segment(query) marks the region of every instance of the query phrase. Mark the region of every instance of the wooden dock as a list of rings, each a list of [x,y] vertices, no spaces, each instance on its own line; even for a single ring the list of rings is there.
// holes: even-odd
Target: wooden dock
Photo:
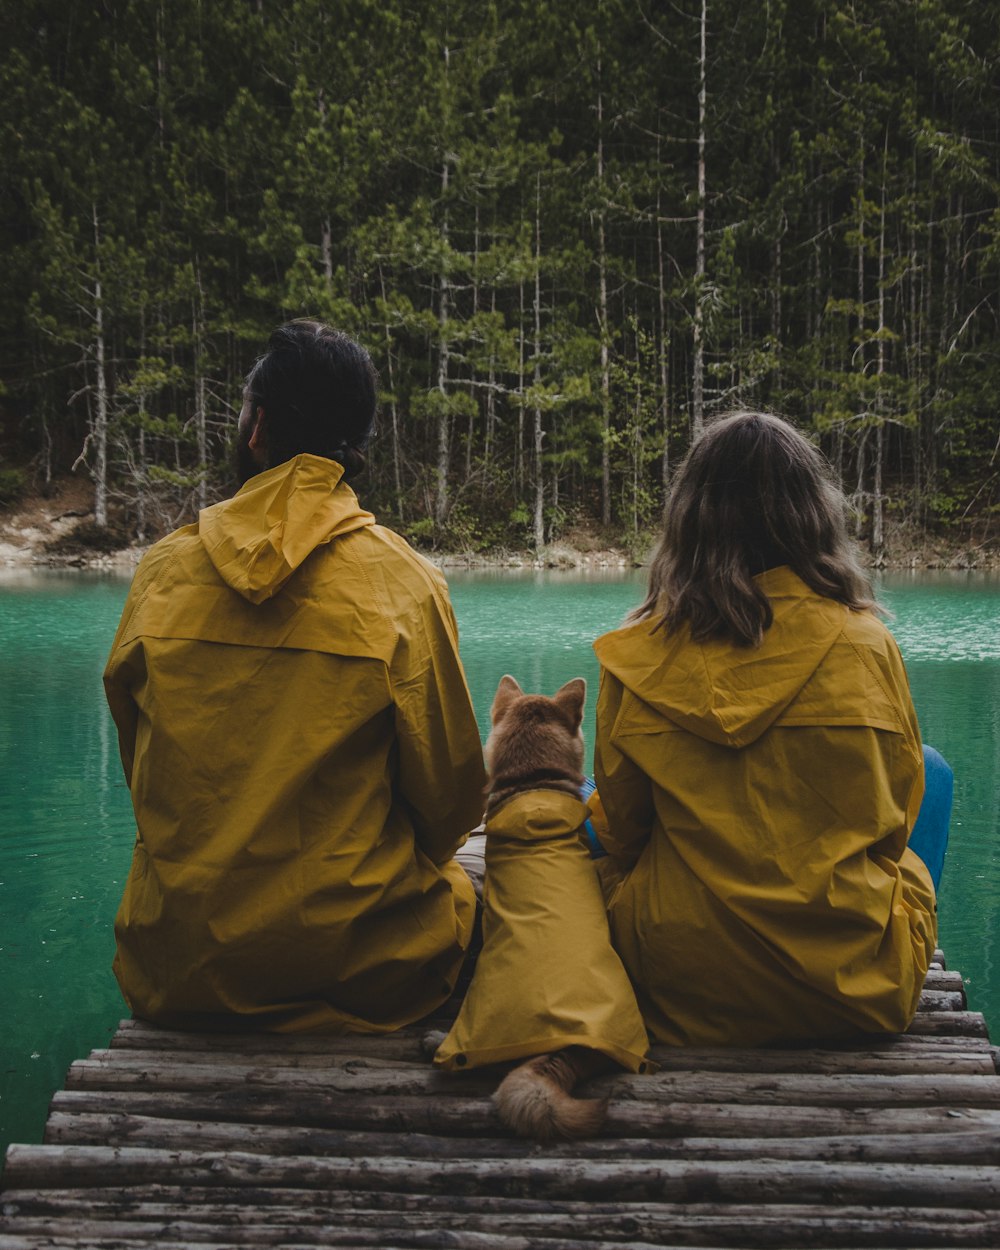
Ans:
[[[656,1076],[604,1078],[591,1084],[612,1096],[605,1134],[595,1141],[543,1148],[505,1136],[488,1101],[496,1075],[436,1073],[420,1053],[421,1025],[384,1038],[190,1035],[125,1020],[108,1048],[74,1064],[52,1103],[43,1146],[10,1146],[0,1194],[0,1250],[45,1247],[313,1247],[488,1247],[492,1250],[601,1250],[612,1247],[1000,1247],[1000,1081],[984,1018],[967,1010],[961,977],[939,961],[929,973],[919,1013],[909,1033],[822,1050],[655,1050],[662,1069]]]

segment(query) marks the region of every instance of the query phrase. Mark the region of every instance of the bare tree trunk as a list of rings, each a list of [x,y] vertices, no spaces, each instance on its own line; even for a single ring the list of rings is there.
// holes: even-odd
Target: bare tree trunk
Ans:
[[[661,478],[665,496],[670,482],[670,438],[668,386],[669,378],[668,367],[669,334],[667,326],[663,238],[661,212],[661,191],[658,184],[657,191],[657,254],[658,276],[659,345],[660,399],[661,424],[663,441],[661,463]],[[659,134],[657,140],[657,160],[659,164]]]
[[[440,275],[439,296],[439,340],[437,386],[439,395],[437,467],[437,488],[435,504],[435,519],[438,524],[443,524],[448,514],[449,502],[448,482],[450,462],[450,414],[448,410],[449,336],[448,326],[450,289],[447,259],[445,254]],[[449,169],[447,155],[442,164],[442,198],[446,197],[449,183]],[[448,212],[445,206],[442,233],[446,254],[449,235]]]
[[[860,362],[863,372],[864,364],[865,286],[865,224],[864,161],[863,136],[859,136],[858,199],[858,238],[856,254],[856,273],[858,306],[857,313],[857,331],[860,347]]]
[[[865,264],[865,237],[864,146],[863,133],[859,132],[858,172],[857,235],[856,265],[857,303],[856,330],[858,344],[856,359],[859,371],[864,375],[865,369]],[[857,478],[856,495],[859,507],[863,509],[865,500],[864,477],[868,432],[867,428],[862,431],[857,450]]]
[[[146,481],[147,475],[145,425],[146,403],[146,392],[144,387],[138,394],[138,462],[134,474],[136,489],[136,510],[135,533],[139,542],[144,542],[146,537]],[[146,311],[144,303],[141,309],[139,351],[140,359],[145,357],[146,347]]]
[[[702,0],[700,26],[699,85],[698,103],[699,107],[696,241],[695,292],[693,332],[692,431],[694,439],[700,435],[704,426],[704,358],[703,291],[706,271],[705,248],[705,206],[706,184],[705,149],[706,133],[706,46],[707,0]]]
[[[610,377],[606,239],[605,234],[605,216],[603,204],[604,161],[603,156],[603,95],[599,89],[597,104],[598,135],[597,168],[599,191],[602,201],[598,216],[599,299],[602,433],[602,523],[606,526],[610,524],[611,516],[610,458]],[[598,61],[598,73],[600,77],[601,65]]]
[[[524,402],[525,356],[524,316],[525,308],[523,275],[519,281],[518,384],[518,415],[517,438],[515,450],[515,486],[519,503],[523,484],[524,448],[524,420],[525,406]]]
[[[541,409],[538,397],[541,380],[541,339],[540,332],[541,310],[540,273],[540,174],[536,174],[535,254],[534,327],[534,356],[533,379],[536,395],[534,414],[535,482],[534,521],[534,542],[536,551],[541,551],[545,544],[544,525],[544,480],[542,459],[543,441],[544,436]]]
[[[885,327],[885,225],[886,203],[886,170],[888,150],[888,133],[886,133],[881,185],[878,273],[878,316],[876,415],[875,461],[873,475],[872,523],[871,551],[877,565],[884,563],[884,524],[882,480],[883,476],[884,448],[884,380],[886,360]]]
[[[333,272],[332,249],[332,227],[328,214],[321,223],[320,253],[325,282],[328,293],[332,292]],[[327,110],[323,87],[317,89],[317,110],[324,129],[327,115]]]
[[[782,292],[783,272],[783,248],[782,239],[784,227],[784,213],[782,207],[778,213],[772,252],[772,272],[770,285],[771,305],[771,335],[775,365],[772,381],[774,388],[781,388],[781,361],[783,314],[783,296]],[[781,173],[781,157],[772,128],[770,148],[771,174],[774,185],[779,185]]]
[[[475,212],[474,245],[473,277],[472,281],[473,303],[473,323],[478,334],[479,329],[476,323],[479,310],[479,240],[480,236],[479,217],[479,208],[477,204]],[[478,410],[475,388],[470,388],[470,398],[474,401],[470,408],[466,446],[465,463],[465,476],[467,482],[471,476],[472,458],[472,451],[475,434],[475,420]]]
[[[638,324],[638,309],[636,315],[636,378],[632,459],[632,478],[632,534],[637,537],[639,529],[639,519],[638,498],[641,477],[643,441],[642,422],[642,378]]]
[[[53,440],[44,408],[43,408],[40,415],[41,430],[42,434],[43,496],[47,498],[51,489],[52,473]]]
[[[907,371],[913,393],[919,405],[924,385],[920,318],[919,265],[916,232],[916,212],[910,214],[909,229],[909,261],[908,265],[909,301],[909,324],[906,347]],[[913,500],[916,517],[923,523],[924,516],[922,420],[918,417],[913,428],[914,461],[913,466]],[[914,207],[918,202],[918,154],[914,146],[912,158],[911,196]]]
[[[196,494],[199,510],[207,506],[208,451],[206,385],[204,351],[204,294],[199,267],[196,261],[196,279],[197,301],[193,309],[193,335],[195,378],[195,422],[198,459],[198,481]]]
[[[494,284],[491,288],[491,344],[489,358],[489,365],[486,407],[486,426],[484,444],[484,463],[489,464],[495,434],[496,416],[496,356],[492,341],[493,326],[492,321],[496,311],[496,289]]]
[[[386,364],[390,395],[389,405],[392,439],[393,475],[397,517],[403,518],[403,494],[401,480],[401,473],[398,416],[398,406],[395,389],[392,343],[388,319],[388,308],[383,268],[379,263],[378,272],[385,320]]]
[[[94,476],[95,488],[94,511],[95,525],[106,527],[108,519],[107,464],[108,401],[106,368],[106,353],[103,296],[100,262],[100,231],[97,207],[95,202],[92,207],[95,254],[95,282],[94,291],[95,313],[96,411],[93,428],[93,440],[96,454]]]
[[[323,220],[321,227],[321,255],[324,277],[328,293],[332,291],[333,279],[332,244],[332,231],[330,219],[328,217]]]
[[[164,109],[165,87],[167,69],[164,57],[164,27],[166,23],[164,12],[164,4],[160,3],[157,8],[156,23],[156,59],[157,81],[156,96],[158,142],[161,149],[165,146],[165,124]]]

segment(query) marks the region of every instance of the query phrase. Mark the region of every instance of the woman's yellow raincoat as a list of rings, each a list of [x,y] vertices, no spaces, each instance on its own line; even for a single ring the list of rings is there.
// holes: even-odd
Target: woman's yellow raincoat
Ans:
[[[150,550],[137,571],[104,677],[138,825],[138,840],[117,920],[115,970],[127,1001],[137,1015],[180,1027],[232,1027],[239,1017],[251,1028],[388,1031],[420,1017],[449,997],[471,934],[475,903],[472,887],[452,856],[481,816],[484,777],[480,739],[458,655],[455,623],[442,576],[362,508],[333,460],[303,454],[250,480],[233,499],[210,508]]]
[[[468,1068],[548,1053],[575,1044],[600,1051],[631,1071],[646,1071],[647,1036],[629,979],[610,942],[601,887],[580,831],[588,810],[580,800],[564,793],[542,789],[519,794],[499,807],[488,819],[483,923],[484,943],[473,979],[456,1022],[435,1056],[435,1063],[447,1068]]]
[[[597,713],[596,779],[609,826],[599,832],[611,854],[609,910],[613,939],[633,982],[653,1039],[676,1045],[742,1045],[906,1029],[914,1013],[936,938],[935,896],[927,869],[907,845],[924,790],[921,742],[902,661],[893,638],[877,619],[817,595],[785,566],[760,575],[775,616],[760,648],[747,650],[722,642],[693,643],[686,628],[671,636],[643,621],[604,636],[594,645],[603,670]]]

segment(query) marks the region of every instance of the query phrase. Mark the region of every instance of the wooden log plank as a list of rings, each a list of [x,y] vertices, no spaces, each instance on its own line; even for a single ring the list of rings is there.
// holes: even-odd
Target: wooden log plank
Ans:
[[[284,1222],[288,1210],[305,1223],[331,1220],[331,1213],[398,1219],[400,1212],[415,1219],[420,1217],[493,1215],[520,1219],[553,1217],[577,1220],[590,1215],[596,1220],[676,1218],[688,1213],[697,1221],[713,1218],[744,1220],[757,1216],[763,1220],[812,1217],[860,1220],[871,1218],[903,1219],[910,1208],[894,1205],[873,1207],[863,1204],[686,1203],[681,1205],[659,1202],[533,1198],[476,1193],[433,1194],[357,1189],[303,1189],[265,1186],[195,1186],[152,1183],[147,1185],[105,1186],[85,1193],[88,1210],[101,1219],[170,1218],[179,1214],[219,1223],[234,1217],[245,1223]],[[5,1216],[68,1216],[79,1215],[82,1189],[21,1188],[2,1194],[0,1210]],[[970,1227],[995,1224],[1000,1218],[998,1211],[947,1206],[918,1208],[920,1216],[926,1221]]]
[[[976,1107],[1000,1107],[1000,1083],[994,1076],[934,1075],[821,1075],[708,1072],[663,1072],[647,1076],[616,1075],[591,1082],[588,1090],[619,1099],[694,1102],[729,1102],[784,1105],[850,1106],[875,1102],[894,1106],[943,1104]],[[76,1061],[70,1068],[66,1083],[67,1089],[151,1089],[187,1091],[241,1087],[306,1092],[329,1098],[338,1096],[429,1095],[439,1100],[488,1094],[495,1088],[496,1074],[448,1074],[415,1066],[404,1071],[395,1068],[285,1069],[228,1059],[217,1064],[177,1062],[122,1052],[108,1052],[109,1059]]]
[[[965,992],[965,980],[960,971],[931,968],[927,973],[924,984],[924,989],[951,990]]]
[[[996,1049],[986,1036],[941,1035],[905,1033],[889,1035],[881,1039],[874,1039],[868,1036],[839,1043],[836,1049],[849,1050],[853,1047],[863,1050],[868,1049],[887,1049],[891,1051],[902,1050],[906,1048],[935,1047],[940,1049],[951,1048],[969,1052],[992,1051]]]
[[[996,1075],[993,1051],[987,1044],[975,1051],[949,1047],[887,1045],[869,1050],[804,1048],[790,1050],[768,1049],[651,1047],[650,1054],[662,1068],[672,1071],[701,1071],[813,1073],[947,1073],[971,1075]],[[432,1070],[426,1057],[404,1059],[362,1055],[352,1052],[322,1054],[302,1053],[283,1055],[279,1052],[250,1050],[143,1051],[131,1047],[112,1050],[94,1050],[87,1059],[90,1063],[124,1068],[140,1064],[154,1070],[165,1064],[199,1065],[228,1063],[266,1069],[365,1072],[426,1073]]]
[[[204,1230],[202,1238],[164,1236],[162,1230],[142,1229],[134,1237],[120,1229],[93,1227],[86,1219],[78,1219],[71,1228],[45,1232],[4,1233],[0,1226],[0,1250],[141,1250],[154,1244],[158,1250],[188,1250],[196,1244],[200,1250],[230,1250],[241,1245],[279,1245],[285,1250],[297,1250],[317,1243],[295,1239],[254,1236],[252,1241],[224,1229]],[[335,1238],[326,1243],[338,1246],[340,1250],[365,1250],[375,1245],[381,1250],[412,1250],[421,1244],[401,1231],[387,1238],[385,1233],[371,1234],[359,1228],[346,1235],[338,1230]],[[473,1244],[486,1250],[491,1243],[478,1237]],[[549,1250],[542,1243],[536,1243],[530,1250]],[[571,1250],[579,1250],[581,1242],[572,1243]]]
[[[133,1031],[114,1036],[112,1055],[121,1050],[144,1053],[150,1063],[159,1054],[181,1054],[190,1062],[214,1062],[208,1056],[223,1053],[241,1062],[259,1062],[281,1067],[342,1066],[346,1063],[416,1062],[426,1067],[427,1061],[417,1038],[387,1037],[374,1039],[364,1052],[358,1038],[330,1038],[326,1049],[317,1049],[315,1041],[262,1034],[232,1035]],[[867,1036],[789,1052],[778,1049],[719,1049],[652,1046],[650,1053],[661,1064],[694,1070],[715,1065],[724,1057],[728,1067],[753,1066],[756,1062],[774,1071],[785,1056],[800,1070],[815,1055],[819,1064],[829,1055],[858,1056],[858,1063],[869,1064],[886,1056],[900,1059],[918,1049],[928,1054],[935,1048],[941,1055],[951,1052],[988,1057],[995,1062],[995,1049],[985,1037],[903,1035]],[[285,1049],[285,1043],[302,1043]]]
[[[879,1245],[924,1245],[924,1236],[939,1237],[942,1244],[996,1246],[999,1218],[996,1212],[948,1207],[911,1209],[894,1205],[875,1208],[854,1204],[690,1204],[556,1201],[505,1197],[279,1189],[178,1188],[159,1185],[135,1189],[107,1188],[87,1195],[87,1210],[99,1219],[131,1220],[185,1218],[223,1225],[236,1222],[243,1226],[282,1224],[291,1216],[300,1227],[325,1225],[335,1212],[337,1221],[364,1227],[442,1228],[450,1225],[484,1231],[517,1225],[556,1234],[613,1238],[655,1237],[658,1232],[686,1242],[685,1234],[711,1236],[714,1231],[742,1235],[736,1245],[870,1245],[873,1236]],[[80,1191],[21,1190],[3,1206],[15,1217],[37,1215],[76,1217],[80,1211]]]
[[[944,1035],[988,1038],[988,1031],[985,1019],[981,1013],[968,1011],[927,1011],[917,1013],[908,1030],[910,1034]]]
[[[474,1250],[579,1250],[583,1243],[590,1250],[620,1250],[621,1241],[566,1239],[562,1237],[539,1236],[495,1228],[485,1232],[463,1227],[420,1229],[409,1227],[384,1227],[383,1221],[375,1221],[375,1226],[331,1224],[317,1229],[301,1228],[296,1221],[277,1226],[255,1225],[247,1228],[232,1223],[214,1226],[182,1217],[163,1222],[131,1222],[124,1228],[115,1221],[99,1221],[85,1214],[74,1221],[54,1221],[42,1219],[13,1220],[9,1229],[0,1230],[0,1250],[15,1247],[98,1247],[102,1250],[126,1250],[153,1244],[159,1247],[224,1247],[254,1245],[276,1245],[291,1250],[299,1246],[374,1247],[380,1249],[415,1250],[428,1246],[428,1232],[436,1235],[434,1245],[464,1247]],[[663,1242],[630,1241],[635,1250],[662,1250]]]
[[[146,1146],[167,1149],[229,1150],[278,1156],[295,1155],[358,1158],[391,1157],[418,1159],[538,1158],[538,1147],[524,1140],[488,1138],[463,1139],[422,1134],[356,1132],[236,1123],[192,1125],[183,1121],[131,1115],[72,1115],[56,1112],[49,1117],[44,1139],[46,1145]],[[933,1133],[790,1137],[723,1138],[703,1137],[608,1139],[559,1144],[545,1149],[547,1158],[778,1160],[803,1160],[938,1163],[953,1165],[1000,1165],[1000,1133],[995,1128],[973,1127],[951,1120],[949,1128]]]
[[[187,1033],[144,1026],[140,1028],[127,1027],[140,1022],[124,1021],[109,1043],[113,1050],[201,1052],[248,1053],[280,1057],[313,1057],[326,1060],[334,1056],[369,1056],[383,1058],[427,1062],[419,1036],[396,1034],[376,1037],[307,1035],[303,1036],[258,1033],[224,1034]]]
[[[886,1047],[882,1050],[824,1050],[818,1049],[780,1050],[705,1049],[693,1050],[655,1046],[650,1049],[650,1055],[664,1071],[694,1071],[823,1074],[911,1074],[933,1073],[996,1076],[996,1069],[992,1052],[988,1048],[976,1053],[947,1048]]]
[[[284,1052],[274,1049],[263,1049],[248,1043],[252,1040],[248,1037],[242,1046],[197,1049],[193,1048],[141,1049],[136,1046],[94,1049],[88,1054],[87,1061],[108,1066],[165,1065],[219,1065],[228,1063],[268,1069],[338,1071],[350,1073],[370,1070],[374,1072],[389,1070],[400,1074],[437,1072],[432,1068],[430,1058],[411,1045],[411,1054],[368,1052],[356,1045],[353,1049],[325,1052]]]
[[[323,1230],[320,1238],[300,1237],[294,1225],[272,1230],[244,1230],[228,1228],[208,1228],[180,1220],[166,1228],[154,1225],[130,1228],[127,1236],[118,1228],[81,1218],[72,1228],[51,1228],[44,1225],[21,1232],[0,1233],[0,1250],[84,1250],[137,1250],[153,1244],[160,1250],[186,1250],[194,1244],[202,1250],[228,1250],[233,1246],[256,1245],[274,1245],[289,1250],[318,1245],[334,1246],[344,1250],[360,1250],[375,1247],[379,1250],[421,1250],[429,1245],[467,1247],[471,1250],[566,1250],[579,1250],[584,1243],[590,1250],[620,1250],[621,1242],[567,1240],[560,1238],[539,1238],[497,1231],[483,1234],[469,1230],[442,1232],[429,1243],[426,1233],[394,1228],[389,1233],[361,1228],[344,1229],[338,1226]],[[664,1243],[630,1242],[636,1250],[663,1250]]]
[[[640,1078],[624,1076],[603,1077],[589,1083],[587,1091],[621,1100],[752,1103],[757,1105],[868,1106],[929,1106],[1000,1108],[1000,1081],[995,1076],[834,1074],[818,1076],[778,1073],[761,1075],[723,1072],[675,1073],[663,1072]]]
[[[11,1231],[0,1235],[0,1250],[18,1248],[99,1246],[107,1250],[125,1250],[151,1244],[163,1247],[198,1245],[206,1250],[214,1246],[276,1245],[288,1248],[319,1245],[380,1247],[394,1246],[404,1250],[437,1246],[492,1250],[616,1250],[624,1244],[635,1250],[662,1250],[695,1244],[705,1247],[706,1224],[674,1230],[641,1229],[639,1240],[633,1232],[627,1240],[581,1239],[581,1228],[570,1229],[568,1238],[553,1233],[550,1220],[537,1232],[532,1228],[514,1233],[494,1218],[485,1229],[478,1227],[480,1221],[430,1224],[419,1217],[404,1229],[387,1227],[375,1212],[372,1219],[348,1226],[302,1227],[297,1224],[238,1226],[231,1224],[213,1226],[178,1217],[165,1224],[133,1222],[124,1228],[89,1218],[76,1221],[76,1233],[58,1223],[42,1220],[15,1221]],[[825,1238],[833,1229],[814,1221],[794,1228],[795,1239],[790,1241],[788,1227],[768,1223],[768,1241],[745,1240],[742,1231],[725,1220],[714,1221],[712,1247],[836,1245],[867,1246],[874,1232],[879,1246],[986,1245],[986,1241],[952,1241],[941,1224],[922,1221],[919,1240],[892,1237],[887,1222],[874,1217],[862,1224],[837,1221],[838,1240],[833,1244]],[[807,1230],[820,1232],[806,1240],[800,1235]],[[839,1239],[850,1232],[849,1243]]]
[[[915,1207],[947,1205],[985,1210],[1000,1209],[1000,1169],[989,1167],[800,1161],[728,1162],[566,1160],[541,1157],[529,1160],[467,1160],[333,1159],[296,1156],[281,1158],[237,1152],[77,1146],[10,1146],[5,1179],[8,1186],[85,1188],[167,1180],[177,1185],[284,1186],[299,1189],[349,1189],[359,1184],[367,1189],[430,1194],[472,1193],[564,1199],[616,1199],[620,1201],[887,1203]]]
[[[224,1055],[192,1061],[181,1056],[119,1051],[96,1051],[89,1059],[73,1062],[66,1077],[66,1088],[110,1088],[151,1087],[179,1090],[241,1085],[294,1090],[312,1090],[318,1094],[387,1093],[430,1096],[440,1098],[492,1093],[498,1081],[494,1072],[451,1074],[434,1069],[429,1065],[369,1065],[362,1061],[339,1066],[292,1068]]]
[[[288,1034],[251,1032],[215,1033],[195,1033],[168,1029],[139,1019],[123,1019],[110,1042],[112,1047],[148,1049],[240,1049],[248,1045],[263,1051],[305,1054],[352,1053],[421,1058],[420,1039],[428,1029],[426,1024],[411,1025],[390,1034]],[[964,993],[964,980],[960,972],[930,969],[923,989]]]
[[[135,1114],[194,1121],[242,1122],[350,1130],[431,1133],[468,1138],[486,1134],[506,1136],[489,1099],[433,1100],[415,1097],[317,1099],[313,1096],[240,1089],[191,1094],[153,1091],[58,1091],[51,1100],[53,1113]],[[1000,1111],[943,1105],[912,1108],[862,1105],[854,1107],[785,1106],[777,1116],[772,1105],[621,1101],[611,1102],[603,1136],[815,1136],[818,1124],[826,1133],[840,1135],[947,1131],[956,1122],[1000,1131]]]
[[[430,1100],[419,1096],[317,1098],[314,1094],[243,1087],[231,1089],[189,1091],[71,1089],[56,1092],[51,1103],[52,1110],[149,1114],[193,1120],[239,1121],[353,1129],[383,1129],[389,1131],[413,1131],[450,1134],[465,1137],[503,1131],[488,1098]]]
[[[938,1012],[943,1011],[960,1012],[966,1009],[966,996],[964,990],[940,989],[925,988],[921,993],[918,1004],[918,1012]]]
[[[170,1231],[185,1233],[184,1240],[167,1239],[149,1229],[142,1238],[124,1236],[122,1230],[88,1231],[85,1240],[75,1239],[70,1232],[62,1236],[28,1233],[0,1235],[0,1250],[81,1250],[81,1246],[105,1250],[135,1250],[155,1243],[157,1250],[183,1250],[196,1244],[200,1250],[226,1250],[241,1245],[281,1246],[285,1250],[322,1245],[336,1246],[341,1250],[374,1246],[381,1250],[425,1250],[429,1247],[468,1247],[472,1250],[618,1250],[624,1245],[634,1250],[684,1250],[693,1245],[705,1250],[728,1250],[732,1247],[794,1247],[875,1248],[919,1247],[996,1246],[980,1234],[973,1239],[953,1240],[947,1230],[919,1221],[915,1237],[908,1234],[909,1225],[894,1228],[875,1219],[862,1226],[844,1224],[831,1241],[828,1226],[805,1224],[789,1230],[775,1223],[746,1237],[737,1229],[727,1229],[705,1241],[706,1230],[685,1228],[654,1242],[633,1237],[613,1241],[581,1240],[579,1229],[566,1240],[544,1233],[537,1237],[512,1235],[503,1231],[503,1223],[484,1233],[462,1228],[405,1231],[323,1230],[301,1236],[296,1228],[256,1229],[248,1234],[232,1236],[226,1228],[205,1230],[202,1238],[188,1234],[186,1224]]]
[[[538,1154],[538,1146],[525,1139],[486,1136],[460,1137],[425,1133],[352,1130],[234,1122],[192,1122],[184,1120],[122,1113],[87,1113],[69,1114],[56,1110],[50,1115],[45,1128],[44,1143],[50,1145],[150,1146],[171,1149],[196,1146],[200,1150],[234,1150],[275,1155],[309,1154],[357,1158],[383,1156],[422,1158],[529,1158]],[[584,1143],[582,1149],[589,1155],[619,1157],[621,1139]],[[550,1147],[548,1152],[573,1157],[575,1146],[569,1144]]]

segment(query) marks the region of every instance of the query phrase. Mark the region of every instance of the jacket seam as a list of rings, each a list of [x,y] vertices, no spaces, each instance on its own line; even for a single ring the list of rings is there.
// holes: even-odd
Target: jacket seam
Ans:
[[[877,670],[867,662],[866,658],[852,639],[843,631],[841,635],[851,648],[860,663],[865,670],[877,683],[888,703],[893,709],[898,727],[896,731],[906,735],[906,727],[899,713],[898,704]]]
[[[151,578],[145,589],[141,593],[130,614],[128,628],[123,635],[118,647],[123,647],[143,635],[139,632],[132,632],[136,618],[155,587],[161,585],[161,579],[169,577],[180,558],[180,551],[174,551],[169,558],[164,568],[159,575]]]

